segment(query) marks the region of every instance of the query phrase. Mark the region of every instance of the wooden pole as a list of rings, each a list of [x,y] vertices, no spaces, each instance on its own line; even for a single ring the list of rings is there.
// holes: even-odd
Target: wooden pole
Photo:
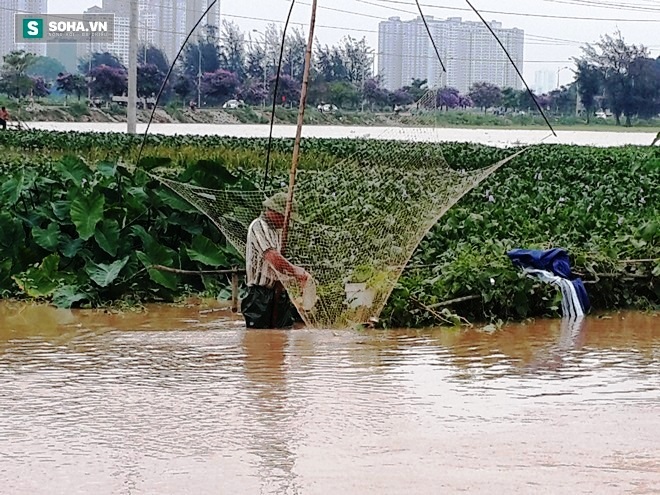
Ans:
[[[235,313],[238,312],[238,301],[239,291],[238,282],[239,282],[238,278],[238,274],[235,270],[231,275],[232,292],[231,307],[231,311]]]
[[[284,224],[282,234],[282,243],[281,252],[284,254],[286,248],[288,232],[288,228],[291,215],[297,169],[299,157],[301,136],[308,87],[312,48],[314,37],[314,32],[317,4],[317,0],[313,0],[309,30],[308,40],[305,54],[304,69],[298,115],[296,134],[294,144],[290,173],[288,194],[286,204]]]

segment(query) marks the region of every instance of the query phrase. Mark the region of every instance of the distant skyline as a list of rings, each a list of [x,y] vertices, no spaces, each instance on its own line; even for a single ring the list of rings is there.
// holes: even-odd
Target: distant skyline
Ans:
[[[573,79],[572,72],[561,68],[574,65],[571,58],[581,54],[580,45],[597,42],[602,34],[614,34],[618,29],[627,43],[648,46],[652,57],[660,57],[660,2],[653,0],[557,0],[500,0],[496,4],[482,0],[472,0],[472,4],[479,10],[487,21],[496,20],[502,23],[503,28],[518,28],[525,31],[524,77],[531,86],[537,71],[546,70],[558,72],[560,84],[565,84]],[[319,0],[315,36],[322,45],[336,44],[343,36],[349,35],[358,39],[364,37],[375,51],[378,47],[378,22],[397,15],[404,21],[419,16],[414,0]],[[221,17],[234,22],[246,33],[255,29],[262,32],[271,21],[283,26],[290,4],[290,0],[220,0]],[[420,0],[424,15],[442,18],[459,16],[466,20],[479,21],[464,0]],[[48,0],[48,13],[78,13],[94,5],[100,5],[101,0]],[[296,1],[291,21],[293,27],[307,29],[311,1]]]

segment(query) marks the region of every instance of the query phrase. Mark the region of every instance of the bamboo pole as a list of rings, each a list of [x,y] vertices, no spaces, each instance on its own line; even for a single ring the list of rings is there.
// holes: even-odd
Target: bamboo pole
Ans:
[[[238,311],[239,286],[238,274],[235,270],[232,274],[231,279],[232,290],[231,309],[232,312],[237,313]]]
[[[288,233],[288,228],[291,215],[293,200],[296,175],[299,157],[301,136],[308,87],[312,48],[314,37],[314,31],[316,15],[317,0],[312,0],[312,6],[308,40],[305,54],[304,65],[304,69],[296,130],[289,181],[289,185],[282,236],[281,251],[283,255],[286,249]]]

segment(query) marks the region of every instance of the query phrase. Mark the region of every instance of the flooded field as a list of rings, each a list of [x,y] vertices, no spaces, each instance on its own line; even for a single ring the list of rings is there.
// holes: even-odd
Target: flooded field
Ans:
[[[247,331],[232,315],[211,308],[151,306],[139,313],[72,312],[46,307],[2,303],[0,313],[0,493],[13,494],[369,494],[505,493],[660,494],[660,315],[617,313],[571,325],[556,320],[510,325],[491,333],[476,329]]]
[[[470,142],[498,146],[547,143],[593,146],[622,146],[627,144],[650,146],[657,134],[657,130],[649,129],[622,132],[612,131],[587,131],[559,130],[554,138],[548,129],[539,129],[525,130],[521,129],[457,128],[435,128],[343,126],[335,125],[308,125],[303,127],[303,137],[324,138],[360,138],[406,140],[430,142]],[[269,137],[269,125],[245,124],[156,124],[150,125],[149,134],[165,134],[214,135],[238,137]],[[126,132],[126,123],[79,123],[57,122],[29,122],[30,128],[48,130],[94,132]],[[296,125],[276,125],[272,135],[277,138],[294,138],[296,130]],[[147,124],[137,124],[137,134],[144,134]]]

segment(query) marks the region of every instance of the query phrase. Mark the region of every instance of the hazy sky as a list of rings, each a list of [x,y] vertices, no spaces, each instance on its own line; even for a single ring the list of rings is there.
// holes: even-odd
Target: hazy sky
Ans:
[[[559,73],[561,84],[573,80],[570,71],[560,69],[571,64],[570,58],[579,55],[581,43],[598,41],[601,34],[612,34],[619,29],[627,43],[642,44],[650,48],[653,57],[660,56],[660,0],[471,0],[472,4],[480,11],[486,20],[499,20],[505,28],[519,27],[525,31],[525,53],[524,74],[528,84],[533,85],[535,71],[544,69]],[[318,0],[316,38],[323,44],[334,44],[347,34],[359,39],[364,36],[372,48],[377,49],[377,32],[379,20],[398,15],[403,20],[413,19],[417,14],[415,0]],[[267,24],[274,22],[284,24],[291,0],[220,0],[222,15],[238,24],[244,32],[254,29],[263,31]],[[424,15],[438,18],[461,17],[465,20],[479,20],[464,0],[420,0]],[[101,0],[48,0],[49,13],[76,13],[92,6],[101,4]],[[306,27],[309,22],[311,0],[296,0],[292,21]]]

